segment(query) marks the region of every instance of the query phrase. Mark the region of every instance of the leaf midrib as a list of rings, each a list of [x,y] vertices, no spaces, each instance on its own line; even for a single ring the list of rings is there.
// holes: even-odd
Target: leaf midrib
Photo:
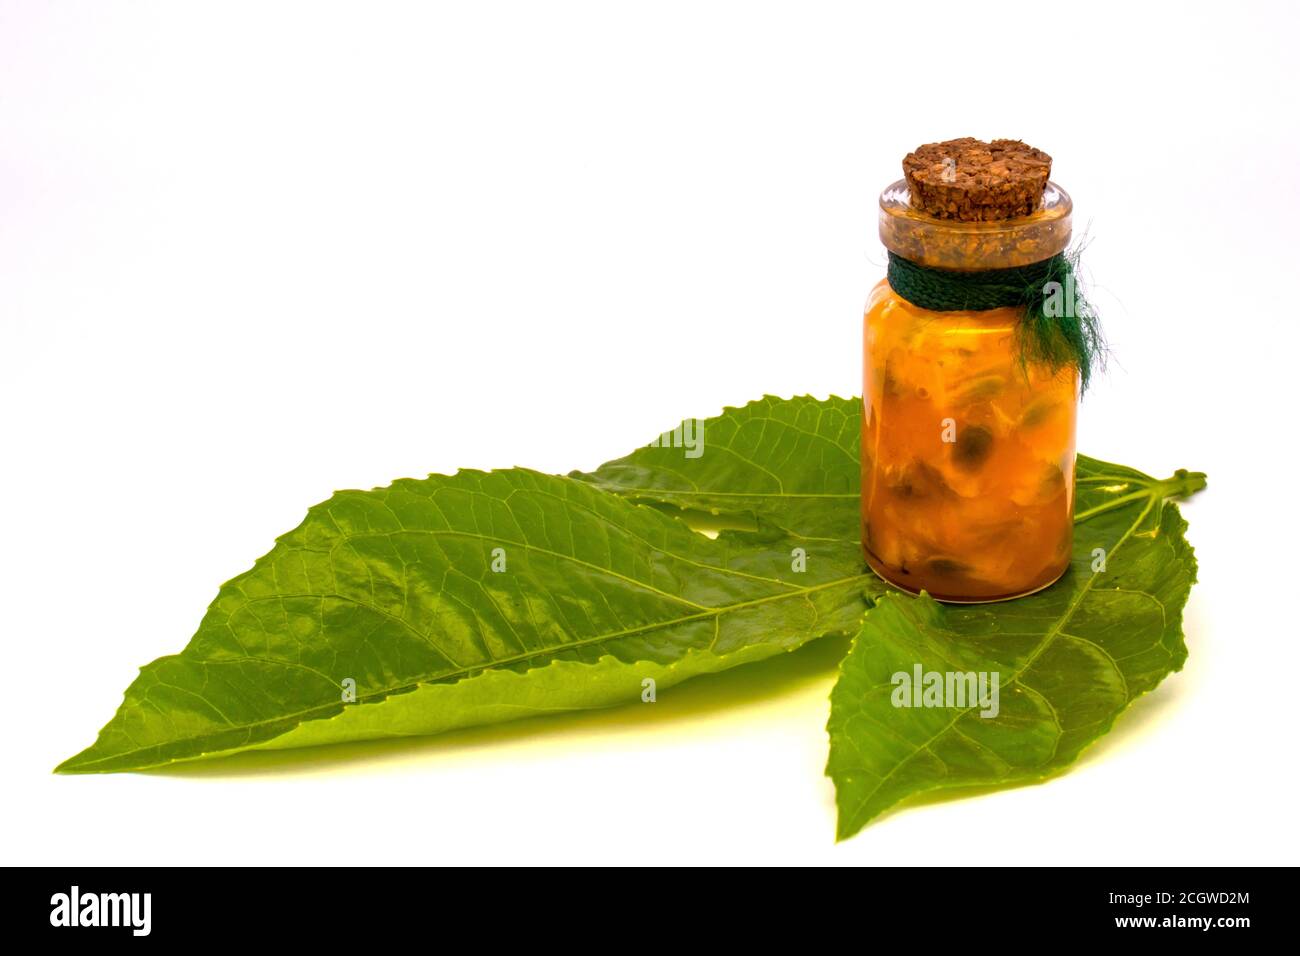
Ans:
[[[668,495],[731,498],[796,498],[819,499],[856,499],[860,497],[860,492],[837,493],[756,492],[727,492],[703,490],[684,490],[657,488],[630,487],[611,482],[599,482],[599,484],[615,490],[620,495]]]
[[[860,574],[802,588],[797,591],[770,595],[660,622],[655,622],[618,632],[612,632],[529,653],[451,672],[431,680],[410,681],[362,696],[356,703],[378,703],[390,697],[414,690],[421,686],[452,685],[467,677],[498,669],[533,658],[669,627],[685,624],[753,606],[780,600],[805,598],[810,594],[836,587],[861,583],[864,576]],[[298,726],[315,718],[311,715],[337,714],[341,703],[331,703],[279,716],[268,720],[230,725],[231,730],[250,730],[286,721],[296,721]],[[162,743],[122,751],[78,765],[88,767],[124,758],[156,748],[209,739],[217,734],[201,734],[184,737],[176,737]],[[201,658],[192,659],[194,663],[211,664],[238,663],[252,658],[232,657],[223,659]],[[207,751],[189,757],[171,757],[148,766],[159,766],[203,756]],[[711,646],[702,650],[713,652]]]

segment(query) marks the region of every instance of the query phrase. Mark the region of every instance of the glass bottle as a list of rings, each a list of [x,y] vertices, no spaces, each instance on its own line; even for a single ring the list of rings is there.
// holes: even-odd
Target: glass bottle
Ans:
[[[953,602],[995,601],[1029,594],[1053,583],[1068,567],[1072,551],[1075,438],[1079,380],[1077,367],[1056,369],[1022,357],[1017,334],[1018,310],[1010,307],[975,311],[930,311],[901,298],[884,279],[870,292],[864,319],[864,397],[862,447],[862,539],[867,562],[878,575],[902,589]],[[880,239],[890,252],[928,268],[977,272],[1039,263],[1065,250],[1070,238],[1072,201],[1064,191],[1049,181],[1039,208],[1030,215],[1010,220],[975,222],[936,219],[912,207],[906,181],[899,180],[880,195]]]

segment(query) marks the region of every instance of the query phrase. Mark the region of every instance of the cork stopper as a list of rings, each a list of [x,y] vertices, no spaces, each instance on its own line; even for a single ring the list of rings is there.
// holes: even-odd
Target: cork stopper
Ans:
[[[902,164],[913,207],[937,219],[977,222],[1007,220],[1029,215],[1040,206],[1051,171],[1051,156],[1018,140],[999,139],[988,143],[968,137],[923,145],[905,156]]]

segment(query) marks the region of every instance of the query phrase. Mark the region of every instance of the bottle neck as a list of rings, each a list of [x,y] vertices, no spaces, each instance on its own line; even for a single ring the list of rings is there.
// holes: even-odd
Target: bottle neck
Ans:
[[[1031,215],[1015,219],[972,222],[936,219],[912,207],[906,182],[901,179],[886,189],[880,196],[879,234],[882,242],[890,252],[920,266],[958,271],[981,271],[1024,267],[1051,259],[1066,250],[1071,236],[1072,202],[1068,194],[1054,183],[1048,183],[1041,207]]]

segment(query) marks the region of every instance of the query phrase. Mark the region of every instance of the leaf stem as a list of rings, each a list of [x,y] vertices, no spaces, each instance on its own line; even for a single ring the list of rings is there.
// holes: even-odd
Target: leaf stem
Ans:
[[[1105,503],[1075,514],[1074,521],[1080,523],[1098,515],[1122,507],[1127,504],[1147,498],[1159,499],[1188,497],[1207,487],[1207,475],[1202,472],[1191,472],[1180,468],[1172,477],[1162,480],[1141,484],[1140,490],[1109,500]]]

